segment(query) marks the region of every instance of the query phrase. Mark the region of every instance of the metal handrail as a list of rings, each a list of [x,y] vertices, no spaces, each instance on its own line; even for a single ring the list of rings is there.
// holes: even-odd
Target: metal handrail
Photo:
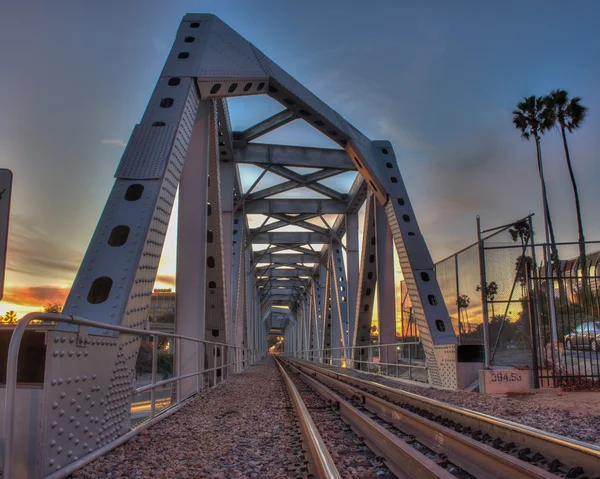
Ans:
[[[186,378],[214,372],[216,380],[216,371],[252,361],[260,351],[224,343],[209,341],[178,334],[106,324],[71,315],[48,313],[28,313],[15,325],[8,350],[6,380],[4,424],[3,477],[12,478],[12,462],[14,446],[14,407],[16,400],[16,395],[18,356],[23,335],[32,321],[38,320],[71,324],[93,327],[99,329],[143,336],[153,336],[152,383],[133,390],[132,395],[151,390],[151,400],[150,420],[155,418],[155,388],[168,383],[177,382],[176,405],[182,402],[180,391],[180,381]],[[200,361],[197,372],[181,375],[180,368],[181,340],[189,340],[198,344],[218,346],[220,350],[222,363],[217,367],[206,370],[200,370]],[[173,378],[156,382],[156,370],[157,366],[156,355],[159,336],[176,339],[175,360],[176,374]],[[250,353],[246,359],[226,364],[223,354],[223,347]],[[77,461],[83,466],[86,462],[84,457]],[[138,427],[131,430],[133,432],[142,427]]]
[[[330,364],[334,366],[338,366],[354,368],[358,365],[372,365],[378,368],[377,374],[382,374],[386,376],[391,376],[381,367],[400,367],[408,369],[408,379],[420,381],[422,380],[413,377],[413,370],[428,370],[425,360],[416,359],[411,357],[411,349],[408,350],[408,357],[396,358],[396,362],[391,362],[371,361],[367,359],[353,359],[353,351],[377,348],[381,356],[382,348],[396,348],[400,346],[410,346],[422,344],[418,341],[407,341],[401,342],[382,344],[371,344],[358,346],[354,346],[350,348],[342,347],[303,350],[292,352],[284,352],[282,356],[299,358],[315,362]],[[343,351],[343,357],[333,357],[330,353],[334,351]],[[346,357],[349,351],[351,355],[351,358]],[[404,363],[398,361],[408,361],[408,364]],[[397,368],[395,377],[398,377]]]

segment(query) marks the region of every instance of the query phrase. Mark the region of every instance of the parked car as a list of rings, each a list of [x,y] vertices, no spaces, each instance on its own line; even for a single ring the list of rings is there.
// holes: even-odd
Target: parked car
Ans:
[[[565,347],[567,350],[576,349],[586,349],[588,348],[595,352],[599,350],[600,342],[600,322],[587,322],[580,325],[571,333],[565,336]]]

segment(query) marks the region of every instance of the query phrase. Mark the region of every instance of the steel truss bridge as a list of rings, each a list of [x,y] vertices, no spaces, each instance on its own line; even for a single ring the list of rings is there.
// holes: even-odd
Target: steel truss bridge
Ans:
[[[147,313],[175,197],[179,192],[176,290],[175,361],[178,404],[210,383],[222,381],[230,372],[239,371],[267,352],[267,334],[283,334],[287,352],[310,351],[310,359],[326,362],[338,360],[351,367],[366,357],[376,292],[382,344],[395,343],[394,247],[406,282],[425,355],[429,383],[448,388],[461,388],[461,364],[457,359],[457,342],[433,269],[433,263],[419,227],[391,142],[369,139],[251,44],[212,14],[186,14],[141,122],[135,127],[116,172],[114,185],[60,316],[43,316],[54,323],[44,331],[46,345],[41,388],[16,387],[19,336],[28,341],[24,323],[17,327],[9,353],[5,415],[5,477],[63,477],[70,465],[105,450],[131,433],[130,413],[136,365],[142,334],[159,337],[148,331]],[[266,94],[283,106],[280,112],[243,131],[231,131],[227,98]],[[332,149],[260,144],[261,136],[295,120],[302,120],[339,145]],[[323,181],[347,172],[358,172],[349,191],[341,193]],[[238,165],[251,164],[263,171],[251,187],[243,190]],[[280,183],[260,190],[258,182],[268,174],[278,175]],[[359,251],[359,210],[364,206],[363,246]],[[250,225],[251,215],[262,215],[260,225]],[[302,197],[305,190],[317,193],[318,199]]]

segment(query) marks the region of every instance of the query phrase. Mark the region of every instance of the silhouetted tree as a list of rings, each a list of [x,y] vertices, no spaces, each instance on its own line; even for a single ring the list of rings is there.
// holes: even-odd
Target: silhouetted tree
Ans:
[[[467,310],[470,304],[470,299],[468,295],[465,294],[458,296],[456,303],[458,308],[459,314],[459,332],[461,328],[461,311],[464,311],[466,321],[468,330],[467,329],[467,333],[469,333],[471,329],[469,321],[468,314]],[[464,325],[463,330],[464,332]]]
[[[59,314],[62,312],[63,304],[59,302],[50,302],[45,305],[43,309],[44,313],[52,313]]]
[[[7,324],[16,324],[18,321],[17,315],[15,311],[11,310],[9,310],[2,319],[2,323]]]
[[[515,223],[508,231],[512,238],[515,243],[518,240],[520,240],[522,246],[525,246],[528,242],[530,238],[531,234],[529,223],[528,221],[524,220]]]
[[[541,148],[541,135],[550,128],[552,127],[552,123],[549,119],[546,111],[547,107],[545,99],[540,97],[531,96],[525,98],[522,102],[518,103],[517,110],[513,110],[513,123],[516,128],[521,131],[521,137],[529,141],[533,136],[536,146],[538,171],[541,183],[544,208],[546,215],[550,237],[552,256],[552,260],[558,272],[558,253],[556,245],[556,241],[549,208],[546,187],[543,172]]]
[[[566,135],[566,130],[570,133],[579,128],[584,121],[588,109],[581,104],[581,98],[577,97],[569,99],[568,93],[564,90],[553,90],[545,99],[546,107],[545,112],[546,118],[546,122],[550,125],[559,129],[562,138],[566,161],[570,178],[574,196],[579,238],[578,236],[580,261],[583,274],[583,283],[585,289],[587,276],[585,244],[584,234],[581,215],[580,202],[577,186],[572,166]]]
[[[484,292],[486,300],[490,302],[492,310],[492,317],[495,317],[494,305],[493,301],[498,293],[498,287],[497,282],[493,281],[488,283],[487,283],[485,288],[485,292]],[[478,292],[482,291],[481,285],[477,285],[476,290]]]

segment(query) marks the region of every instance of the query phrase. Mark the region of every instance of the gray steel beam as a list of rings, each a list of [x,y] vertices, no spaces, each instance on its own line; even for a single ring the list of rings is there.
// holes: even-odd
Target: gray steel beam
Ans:
[[[300,214],[304,213],[309,214],[341,214],[346,213],[348,206],[348,202],[343,200],[321,199],[258,199],[260,200],[246,201],[243,208],[246,213],[251,214],[275,214],[296,213]]]
[[[376,243],[377,289],[378,312],[379,326],[379,344],[391,344],[395,343],[396,322],[395,305],[394,265],[390,258],[393,258],[393,250],[394,246],[392,236],[386,214],[385,208],[375,202]],[[395,346],[383,347],[381,353],[381,362],[385,362],[394,364],[396,361],[396,350]]]
[[[267,266],[257,266],[256,271],[257,269],[257,275],[261,275],[263,273],[267,270],[271,271],[272,270],[288,272],[292,271],[299,272],[306,272],[306,274],[312,274],[312,268],[310,267],[300,265],[296,265],[292,267],[287,265],[280,265],[276,262],[272,262]],[[286,266],[283,268],[278,269],[279,265],[280,266]]]
[[[292,288],[280,287],[272,287],[271,289],[271,293],[273,294],[291,296],[298,293],[296,290]]]
[[[351,213],[346,215],[346,223],[347,227],[346,242],[347,248],[346,252],[347,266],[347,288],[349,333],[348,335],[349,343],[348,347],[354,347],[356,311],[358,299],[359,263],[358,238],[359,233],[358,222],[358,213]],[[351,359],[350,355],[347,359]]]
[[[292,295],[288,294],[282,294],[277,291],[279,290],[272,290],[276,292],[273,292],[269,293],[268,297],[262,299],[266,302],[271,301],[282,301],[295,302],[296,299],[290,296]]]
[[[282,280],[277,279],[269,280],[259,280],[258,285],[265,287],[268,282],[269,287],[276,288],[280,286],[285,287],[305,287],[308,285],[303,281],[298,279]],[[308,280],[305,281],[308,282]]]
[[[374,198],[371,193],[367,199],[364,218],[363,229],[363,236],[357,298],[357,306],[355,316],[354,346],[365,346],[365,348],[355,350],[354,359],[358,361],[367,361],[368,357],[368,347],[370,339],[373,308],[377,275],[376,262],[376,241],[374,219]],[[356,363],[358,369],[368,370],[368,365],[361,363]]]
[[[266,263],[288,264],[305,263],[319,263],[319,258],[318,254],[310,254],[306,253],[296,254],[285,254],[269,253],[262,256],[254,252],[254,259],[255,261],[261,258],[260,261]]]
[[[270,231],[286,226],[292,225],[301,227],[317,233],[328,234],[328,229],[302,221],[292,222],[286,218],[286,219],[265,225],[257,229],[252,229],[251,234],[262,233]]]
[[[324,234],[311,232],[312,233],[302,232],[276,232],[274,233],[259,233],[253,238],[253,242],[259,244],[273,244],[277,245],[290,244],[308,244],[312,243],[319,244],[325,244],[330,242],[330,236]]]
[[[325,168],[332,168],[344,170],[356,170],[357,169],[345,150],[291,146],[259,144],[255,143],[251,143],[241,148],[236,148],[235,155],[235,161],[238,163],[247,163],[259,165],[284,165],[296,167]]]
[[[246,201],[250,201],[262,199],[301,187],[305,187],[336,200],[345,200],[347,196],[317,182],[324,179],[337,175],[339,172],[335,170],[326,170],[321,170],[305,175],[296,175],[302,178],[287,181],[264,189],[248,195]],[[271,170],[276,169],[276,166],[272,166]]]
[[[176,302],[175,333],[205,339],[206,284],[206,255],[207,247],[206,240],[207,208],[198,208],[197,204],[206,204],[208,199],[208,185],[206,179],[208,175],[210,150],[209,141],[210,134],[209,130],[215,126],[212,118],[210,101],[201,101],[198,109],[179,186],[179,202],[177,238],[176,287],[177,291]],[[182,374],[194,372],[195,367],[204,356],[204,344],[198,346],[188,341],[181,343]],[[181,381],[181,393],[186,396],[201,390],[201,383],[198,377],[191,377]]]
[[[350,359],[350,349],[351,345],[350,332],[348,290],[348,285],[343,250],[340,243],[333,239],[331,246],[332,251],[331,258],[332,278],[333,276],[332,287],[332,302],[335,302],[335,310],[337,314],[339,322],[339,329],[336,327],[335,331],[339,331],[341,345],[346,348],[341,355],[346,359]]]
[[[247,143],[276,129],[296,119],[297,117],[293,111],[289,110],[284,110],[280,112],[241,132],[234,132],[235,143],[236,147],[244,147]]]

